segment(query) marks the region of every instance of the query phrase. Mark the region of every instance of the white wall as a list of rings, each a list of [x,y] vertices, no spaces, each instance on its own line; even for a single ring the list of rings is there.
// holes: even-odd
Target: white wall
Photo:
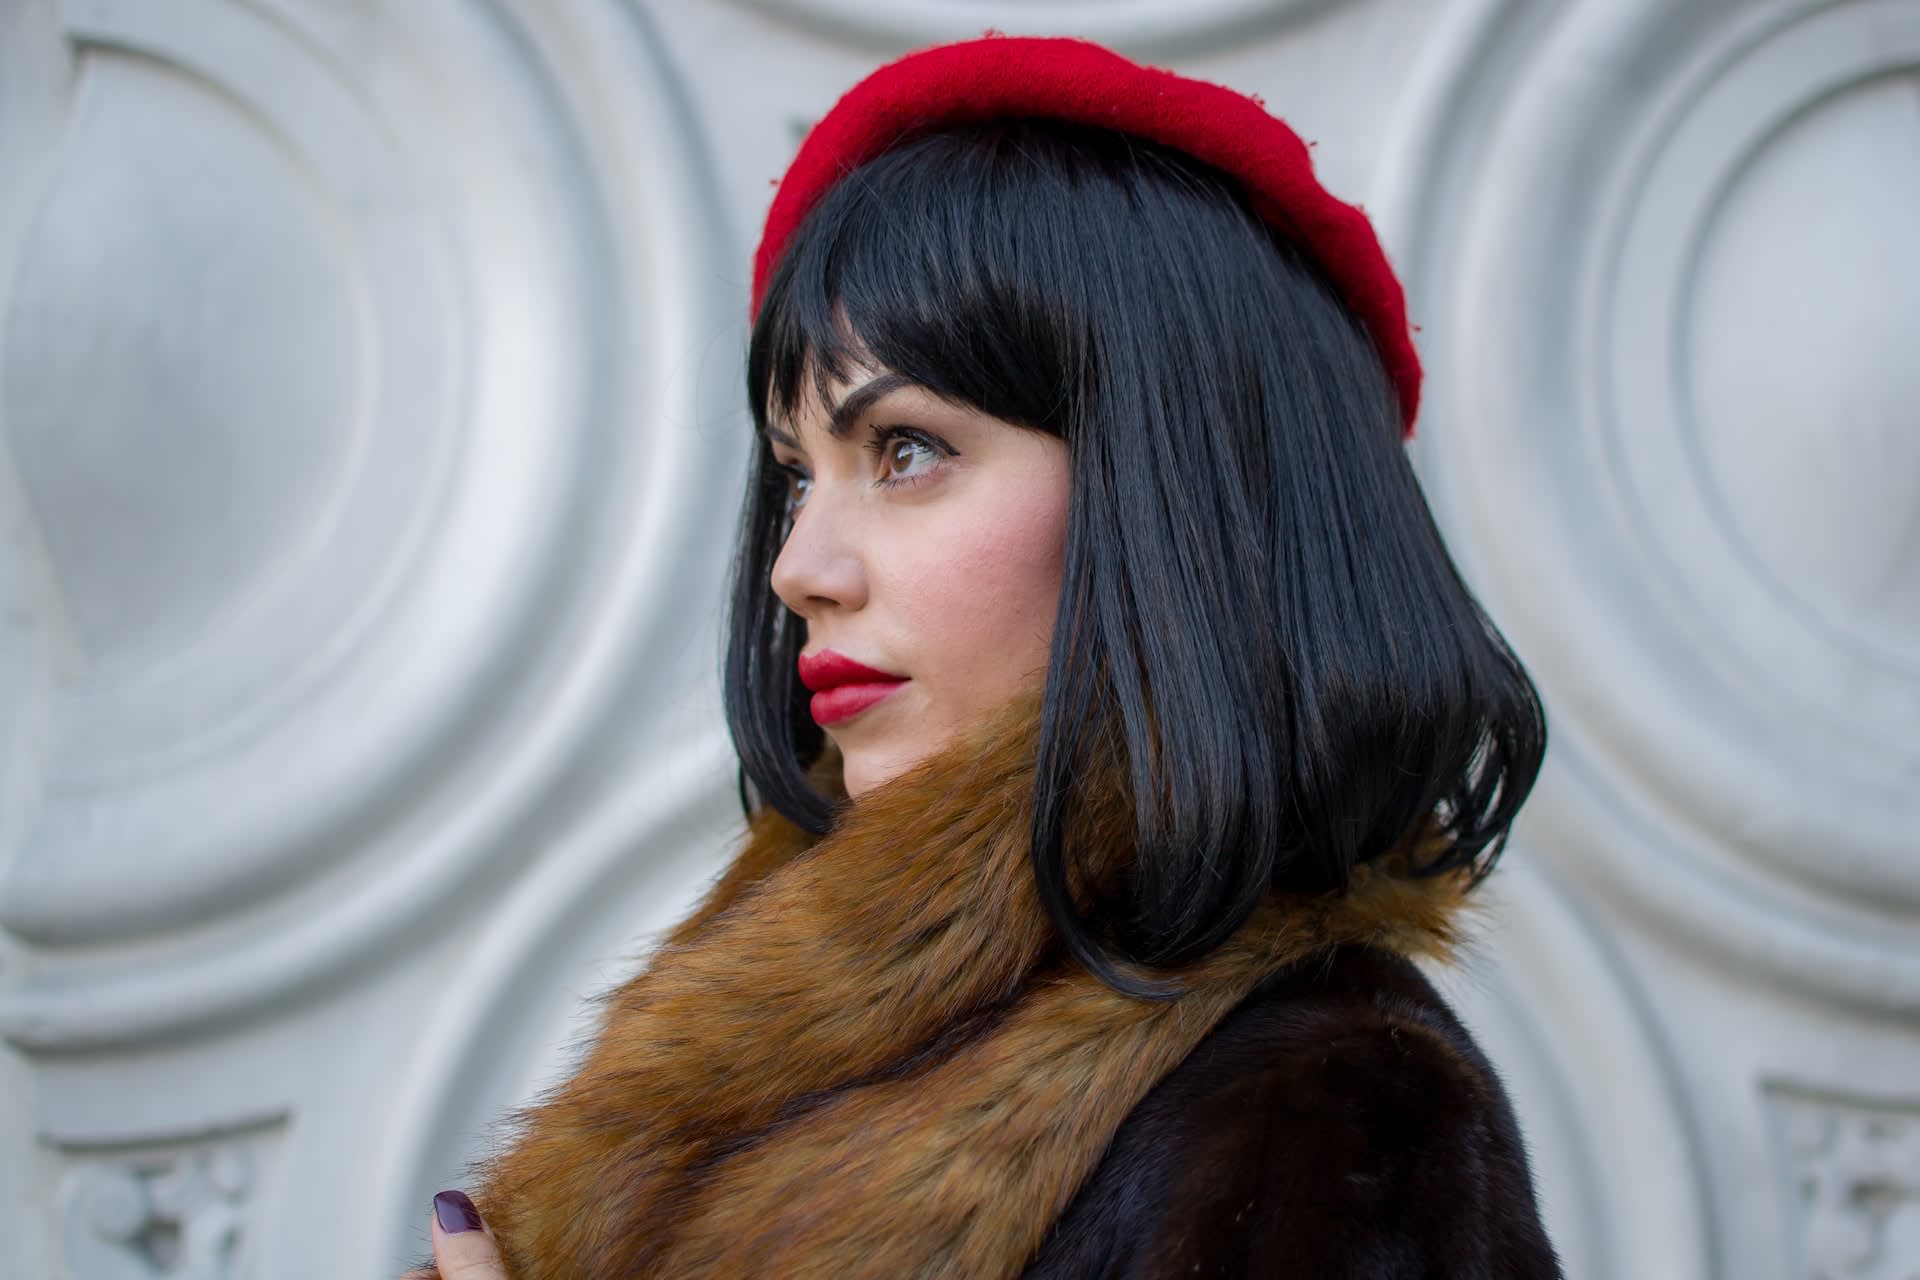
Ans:
[[[1413,453],[1458,559],[1548,696],[1550,763],[1495,882],[1481,948],[1447,983],[1515,1089],[1553,1230],[1573,1277],[1920,1277],[1920,207],[1920,3],[1696,0],[887,0],[0,0],[0,1276],[324,1278],[393,1275],[424,1248],[427,1201],[484,1145],[486,1124],[564,1067],[589,1016],[581,998],[621,975],[718,864],[739,821],[715,686],[721,580],[748,443],[740,378],[749,254],[776,177],[808,122],[887,55],[983,29],[1074,32],[1261,96],[1315,142],[1322,178],[1373,214],[1406,281],[1430,380]]]

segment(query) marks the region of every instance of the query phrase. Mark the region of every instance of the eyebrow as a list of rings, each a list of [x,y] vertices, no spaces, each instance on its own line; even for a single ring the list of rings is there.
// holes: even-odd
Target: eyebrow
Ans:
[[[877,375],[851,392],[830,411],[827,433],[835,440],[844,440],[853,429],[859,417],[885,396],[901,389],[921,385],[903,374],[891,371]],[[763,430],[769,438],[790,448],[799,449],[799,443],[791,434],[769,422]]]

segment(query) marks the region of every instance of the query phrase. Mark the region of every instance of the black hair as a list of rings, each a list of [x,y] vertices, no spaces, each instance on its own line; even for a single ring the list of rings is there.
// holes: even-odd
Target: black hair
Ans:
[[[1537,774],[1547,744],[1544,712],[1528,674],[1463,583],[1434,524],[1403,446],[1401,408],[1370,338],[1313,261],[1255,215],[1236,181],[1180,152],[1108,130],[1043,120],[1005,120],[942,130],[898,145],[837,182],[794,233],[769,281],[748,348],[747,389],[756,428],[787,415],[863,358],[983,413],[1064,439],[1071,459],[1067,545],[1038,738],[1031,858],[1040,896],[1072,954],[1115,989],[1148,997],[1171,988],[1118,966],[1178,967],[1221,944],[1270,889],[1342,890],[1353,870],[1428,826],[1446,838],[1425,872],[1490,869]],[[740,529],[724,680],[726,711],[745,781],[797,825],[821,833],[835,812],[805,776],[824,745],[794,667],[805,637],[768,582],[786,532],[785,479],[761,437]],[[1123,743],[1136,812],[1137,855],[1123,887],[1083,916],[1069,894],[1062,840],[1076,770],[1105,734]]]

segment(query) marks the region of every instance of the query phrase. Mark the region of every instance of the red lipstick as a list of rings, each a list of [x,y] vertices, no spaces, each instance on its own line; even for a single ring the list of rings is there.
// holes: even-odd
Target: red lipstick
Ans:
[[[868,667],[832,650],[823,650],[817,655],[801,655],[797,664],[802,684],[814,693],[808,708],[817,723],[824,726],[846,720],[889,696],[907,681],[906,677]]]

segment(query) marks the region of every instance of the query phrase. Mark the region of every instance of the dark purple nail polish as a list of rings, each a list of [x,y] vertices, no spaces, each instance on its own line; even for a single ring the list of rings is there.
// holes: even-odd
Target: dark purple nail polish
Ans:
[[[447,1190],[439,1193],[433,1198],[437,1219],[444,1232],[453,1233],[482,1229],[482,1220],[470,1198],[460,1190]]]

